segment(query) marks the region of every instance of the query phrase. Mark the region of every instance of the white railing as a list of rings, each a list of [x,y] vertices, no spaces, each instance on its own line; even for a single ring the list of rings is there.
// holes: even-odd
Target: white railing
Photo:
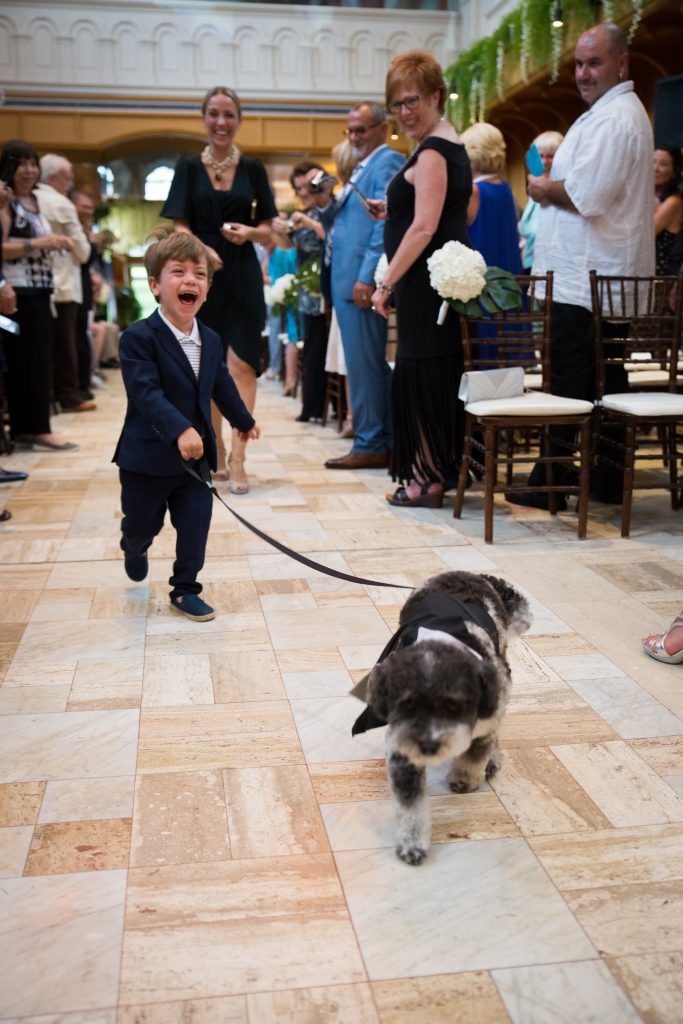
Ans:
[[[252,3],[221,3],[198,0],[180,5],[140,0],[68,0],[62,3],[25,1],[0,5],[0,77],[10,98],[15,93],[45,97],[53,94],[85,98],[161,97],[192,98],[218,83],[229,85],[248,98],[265,101],[283,98],[300,102],[335,101],[382,97],[387,64],[394,54],[413,48],[429,49],[444,66],[452,62],[463,47],[457,39],[459,15],[447,12],[336,8]]]

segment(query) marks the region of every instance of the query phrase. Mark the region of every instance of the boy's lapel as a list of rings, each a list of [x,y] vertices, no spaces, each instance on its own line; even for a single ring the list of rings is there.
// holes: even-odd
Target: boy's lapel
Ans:
[[[193,382],[196,383],[195,374],[189,361],[180,344],[159,315],[158,310],[155,310],[149,321],[151,327],[155,332],[166,350],[185,371]]]
[[[198,382],[200,393],[207,391],[211,392],[211,383],[215,375],[215,353],[212,346],[208,344],[203,326],[199,323],[199,329],[202,345],[199,376]]]

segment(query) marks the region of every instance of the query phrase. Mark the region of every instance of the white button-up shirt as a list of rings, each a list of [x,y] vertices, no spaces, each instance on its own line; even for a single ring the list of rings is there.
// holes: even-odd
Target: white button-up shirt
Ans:
[[[198,378],[201,364],[201,339],[196,319],[193,319],[192,329],[189,335],[183,334],[167,317],[166,318],[159,307],[159,314],[162,320],[178,341],[192,368],[196,377]]]
[[[554,270],[554,301],[591,308],[589,270],[594,269],[605,275],[651,276],[655,271],[654,215],[653,138],[651,125],[643,105],[633,91],[633,81],[617,84],[596,101],[570,128],[555,155],[550,176],[552,180],[564,181],[564,188],[578,212],[551,205],[540,208],[532,273],[539,274]]]

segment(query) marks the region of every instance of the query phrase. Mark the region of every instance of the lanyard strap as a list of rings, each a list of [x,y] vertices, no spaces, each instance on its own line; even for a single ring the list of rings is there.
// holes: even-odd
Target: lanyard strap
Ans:
[[[349,582],[364,585],[401,589],[415,589],[410,585],[404,585],[367,579],[348,574],[326,566],[311,559],[291,549],[252,524],[225,502],[211,482],[210,478],[206,479],[192,466],[187,462],[183,462],[183,468],[194,478],[209,489],[215,498],[243,525],[261,539],[289,557],[318,572]]]

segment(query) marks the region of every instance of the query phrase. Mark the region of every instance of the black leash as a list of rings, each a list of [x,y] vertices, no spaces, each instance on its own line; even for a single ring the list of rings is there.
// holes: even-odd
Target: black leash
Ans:
[[[248,521],[224,501],[211,481],[210,477],[207,479],[185,460],[182,465],[186,471],[199,482],[208,487],[213,496],[243,525],[261,539],[289,557],[314,570],[329,576],[357,584],[400,589],[415,589],[410,585],[403,585],[367,579],[350,575],[328,567],[309,558],[293,550],[270,536]],[[202,468],[206,463],[202,459],[199,464]]]

